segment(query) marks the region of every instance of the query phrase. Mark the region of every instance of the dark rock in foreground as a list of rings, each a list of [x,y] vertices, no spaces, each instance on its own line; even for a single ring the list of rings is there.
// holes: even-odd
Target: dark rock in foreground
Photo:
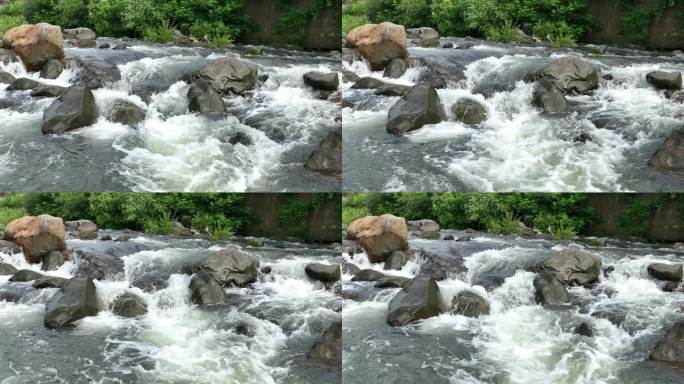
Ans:
[[[535,301],[539,304],[545,305],[550,304],[563,304],[569,302],[569,295],[566,289],[561,282],[553,274],[543,271],[536,275],[533,282],[535,290]]]
[[[533,95],[532,104],[548,113],[556,113],[566,111],[568,107],[567,101],[560,89],[555,86],[552,82],[543,78],[536,83]]]
[[[340,265],[335,264],[310,263],[305,266],[305,272],[307,276],[315,280],[326,282],[334,282],[340,280],[341,274]]]
[[[147,313],[147,305],[141,297],[129,292],[125,292],[116,298],[113,304],[112,311],[115,315],[128,318],[132,318],[141,316]]]
[[[321,141],[317,149],[312,152],[305,163],[305,168],[313,172],[319,173],[326,176],[335,177],[340,177],[342,170],[342,133],[340,129],[334,129]]]
[[[313,360],[316,363],[323,366],[338,368],[342,366],[342,320],[335,322],[328,327],[319,340],[316,341],[316,342],[307,355],[308,358]]]
[[[200,80],[196,80],[190,87],[187,95],[189,102],[189,109],[191,112],[208,113],[220,113],[225,111],[225,105],[221,96],[217,91],[204,81]]]
[[[600,258],[585,251],[574,247],[571,247],[556,253],[543,261],[534,268],[538,271],[546,271],[552,274],[565,285],[574,286],[586,286],[597,281],[601,272],[602,263]]]
[[[683,276],[683,268],[682,264],[674,264],[656,263],[648,265],[647,270],[650,275],[657,279],[662,280],[677,282],[681,281]]]
[[[44,321],[45,326],[49,328],[62,327],[88,316],[96,316],[99,310],[97,299],[96,288],[92,279],[82,278],[73,278],[68,281],[58,292],[53,295],[46,305],[46,313]]]
[[[423,319],[438,315],[443,311],[443,306],[440,295],[439,288],[434,279],[427,276],[419,276],[411,280],[399,293],[397,293],[389,303],[387,318],[387,323],[393,326],[399,326],[408,324]]]
[[[653,360],[671,363],[684,364],[684,320],[681,320],[672,326],[665,335],[662,341],[657,344],[650,355],[650,359]]]
[[[70,87],[59,96],[45,112],[43,118],[43,123],[41,129],[44,134],[60,134],[72,130],[88,126],[94,124],[97,120],[98,116],[98,112],[94,97],[91,91],[83,84],[77,84]]]
[[[476,125],[481,123],[487,119],[487,111],[484,105],[483,105],[478,101],[472,98],[462,96],[452,108],[453,114],[455,119],[469,125]]]
[[[409,91],[391,107],[388,113],[387,131],[393,134],[400,135],[420,128],[425,125],[439,123],[445,119],[445,113],[440,99],[435,89],[425,84],[418,84]]]
[[[241,287],[256,281],[259,264],[258,258],[252,256],[242,252],[237,249],[230,248],[215,253],[196,264],[194,268],[198,271],[203,271],[211,276],[224,287]]]
[[[54,276],[44,276],[33,281],[32,286],[37,289],[50,288],[60,288],[64,286],[69,280],[68,279]]]
[[[303,76],[304,83],[309,86],[316,90],[333,91],[337,90],[339,86],[339,77],[337,73],[310,72]]]
[[[189,288],[191,292],[191,301],[196,304],[203,305],[212,305],[225,303],[226,299],[226,295],[219,283],[210,275],[202,271],[200,271],[193,275],[190,282]]]
[[[655,153],[649,162],[649,165],[661,170],[674,171],[680,172],[684,170],[684,131],[678,130],[674,130],[659,149]]]
[[[34,271],[26,269],[23,269],[18,271],[8,280],[11,282],[26,282],[38,279],[39,278],[43,277],[43,275]]]
[[[460,291],[453,299],[453,312],[459,314],[469,317],[477,317],[489,314],[490,312],[490,306],[486,299],[471,291]]]
[[[681,89],[682,85],[682,77],[680,72],[653,71],[647,74],[646,77],[648,83],[659,89],[676,90]]]

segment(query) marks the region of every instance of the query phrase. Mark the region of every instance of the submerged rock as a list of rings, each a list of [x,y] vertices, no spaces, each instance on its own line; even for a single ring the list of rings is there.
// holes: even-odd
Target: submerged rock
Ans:
[[[400,135],[420,128],[425,125],[439,123],[445,119],[444,109],[440,99],[435,89],[425,84],[418,84],[410,90],[390,108],[388,114],[387,131],[393,134]]]
[[[427,219],[421,219],[423,220],[407,221],[408,230],[412,232],[416,232],[421,238],[426,239],[438,239],[440,235],[439,236],[440,226],[435,221]]]
[[[305,84],[317,90],[334,91],[338,89],[339,85],[339,77],[337,73],[331,73],[315,72],[315,71],[304,74],[303,79]]]
[[[684,320],[680,320],[669,329],[662,340],[655,346],[649,357],[652,360],[671,363],[684,364]]]
[[[377,280],[373,287],[380,288],[402,288],[412,280],[406,277],[400,276],[386,276]]]
[[[110,119],[114,122],[126,125],[133,126],[145,120],[146,112],[135,104],[124,100],[120,99],[115,101],[112,107]]]
[[[41,85],[35,89],[29,94],[33,97],[59,97],[67,88],[59,86],[51,85]]]
[[[384,22],[379,24],[368,24],[355,28],[347,34],[346,45],[349,48],[356,48],[358,52],[368,63],[371,70],[376,71],[383,70],[388,63],[394,59],[406,59],[408,56],[406,31],[404,26],[399,25],[388,22]]]
[[[9,241],[15,241],[20,246],[27,261],[31,263],[38,263],[42,261],[42,257],[51,251],[66,251],[65,234],[64,225],[62,219],[48,215],[41,215],[39,216],[27,216],[14,220],[7,224],[4,231],[5,239]]]
[[[452,112],[455,119],[469,125],[476,125],[481,123],[487,119],[487,111],[485,106],[475,99],[467,97],[461,97],[452,108]]]
[[[62,327],[88,316],[95,316],[99,312],[96,289],[92,279],[82,278],[72,278],[56,293],[49,300],[46,305],[46,313],[44,321],[45,326],[49,328]]]
[[[346,274],[351,274],[353,275],[357,273],[361,270],[359,267],[354,264],[347,262],[343,262],[342,265],[342,272]]]
[[[91,240],[97,238],[97,231],[98,229],[96,224],[89,220],[81,219],[81,220],[66,221],[65,224],[66,231],[77,232],[78,238],[84,240]]]
[[[451,275],[457,275],[466,271],[464,263],[464,257],[455,249],[451,249],[449,253],[444,253],[424,250],[420,250],[420,255],[417,257],[421,260],[419,273],[423,275],[428,275],[437,281],[447,279]]]
[[[408,260],[408,257],[405,251],[398,250],[392,252],[386,257],[385,261],[384,270],[401,270]]]
[[[389,96],[403,96],[412,88],[409,86],[398,84],[385,84],[375,89],[374,94],[378,95]]]
[[[217,281],[210,275],[202,271],[199,271],[192,276],[189,287],[191,294],[191,301],[196,304],[201,305],[213,305],[226,303],[226,295],[218,281]]]
[[[545,305],[550,304],[563,304],[569,302],[569,295],[566,289],[561,282],[551,273],[543,271],[536,275],[533,282],[535,290],[535,301],[539,304]]]
[[[132,281],[131,286],[139,288],[145,292],[154,292],[168,287],[168,277],[158,272],[153,271],[151,272],[147,272],[137,277]]]
[[[589,337],[593,337],[593,331],[590,325],[586,322],[583,322],[575,328],[574,333],[583,336]]]
[[[191,77],[192,81],[198,80],[202,80],[217,91],[220,95],[235,94],[242,94],[247,91],[255,89],[258,72],[256,66],[243,60],[238,57],[225,57],[213,61],[196,71],[192,72]]]
[[[387,276],[380,272],[373,269],[363,269],[356,273],[351,280],[354,281],[377,281]]]
[[[259,260],[255,257],[242,252],[237,249],[230,248],[215,253],[196,264],[194,268],[198,271],[204,271],[218,281],[222,286],[231,287],[241,287],[256,281],[259,264]]]
[[[341,276],[340,266],[336,264],[309,263],[305,267],[305,272],[307,276],[315,280],[326,282],[334,282],[340,280]]]
[[[9,84],[13,83],[16,79],[13,75],[7,72],[1,71],[0,72],[0,83]]]
[[[469,317],[478,317],[484,315],[488,315],[490,312],[490,306],[486,299],[471,291],[460,291],[453,299],[452,304],[454,313]]]
[[[681,72],[654,71],[647,74],[646,77],[648,83],[659,89],[676,90],[681,89],[682,85],[682,79]]]
[[[18,271],[13,265],[6,263],[0,262],[0,275],[13,275]]]
[[[402,59],[393,59],[388,63],[384,69],[383,76],[389,78],[397,79],[403,76],[407,69],[406,61]]]
[[[347,230],[347,235],[348,239],[358,241],[359,245],[365,250],[371,263],[383,262],[388,255],[395,251],[402,251],[407,252],[409,248],[407,240],[408,232],[406,223],[404,218],[394,216],[389,214],[378,216],[369,216],[353,221],[349,226]]]
[[[97,121],[98,115],[98,111],[95,99],[90,89],[85,86],[85,84],[80,83],[70,87],[61,94],[45,112],[43,116],[43,123],[41,129],[44,134],[60,134],[72,130],[88,126],[93,124]]]
[[[46,271],[50,271],[55,270],[62,266],[65,262],[65,258],[63,252],[59,251],[50,251],[43,257],[42,261],[41,270]]]
[[[241,132],[237,132],[229,137],[228,142],[229,143],[233,145],[235,145],[240,144],[244,146],[248,146],[253,145],[253,142],[249,135],[245,133],[240,131]]]
[[[42,66],[40,74],[40,78],[51,79],[55,79],[60,76],[64,69],[64,66],[61,60],[50,59]]]
[[[32,286],[37,289],[52,288],[60,288],[64,286],[68,280],[68,279],[60,277],[54,276],[44,276],[34,280]]]
[[[8,280],[11,282],[26,282],[38,279],[39,278],[43,277],[43,275],[32,270],[24,269],[18,271]]]
[[[435,29],[428,27],[420,27],[418,28],[410,28],[406,30],[407,34],[407,38],[414,44],[421,47],[428,48],[439,47],[440,43],[439,39],[440,37],[439,33]]]
[[[86,277],[99,280],[103,280],[107,278],[111,279],[115,279],[124,274],[124,265],[123,260],[119,257],[104,253],[97,253],[77,250],[71,253],[71,258],[76,261],[77,268],[74,274],[77,276]]]
[[[214,88],[204,81],[198,80],[192,84],[188,90],[187,96],[189,101],[189,109],[192,112],[207,113],[220,113],[225,111],[225,104],[219,93]]]
[[[48,60],[53,59],[61,60],[64,58],[63,43],[63,35],[60,27],[45,23],[33,24],[25,24],[6,31],[3,37],[3,44],[4,48],[11,49],[20,57],[25,66],[28,71],[39,71]]]
[[[546,271],[552,274],[564,284],[572,286],[586,286],[597,281],[601,272],[602,263],[600,258],[585,251],[574,247],[571,247],[554,254],[536,266],[536,271]]]
[[[117,297],[114,302],[112,307],[112,311],[115,315],[128,318],[132,318],[142,316],[147,313],[147,306],[142,298],[130,292],[125,292]]]
[[[655,263],[648,265],[647,270],[650,275],[657,279],[662,280],[677,282],[681,281],[683,276],[683,268],[682,264],[672,264],[658,263]]]
[[[444,309],[441,300],[439,288],[434,279],[427,276],[418,276],[413,279],[398,293],[393,297],[388,306],[387,323],[393,326],[399,326],[404,325],[440,314]]]
[[[566,111],[568,107],[567,101],[561,90],[550,81],[547,79],[543,78],[536,82],[532,100],[532,104],[548,113],[556,113]]]
[[[26,90],[31,90],[36,88],[40,86],[40,83],[31,79],[25,78],[18,78],[5,89],[9,91]]]
[[[650,166],[662,170],[680,172],[684,170],[684,131],[680,130],[674,130],[659,149],[655,153],[648,163]]]
[[[337,178],[341,175],[342,169],[342,133],[340,129],[333,129],[320,143],[318,147],[309,156],[304,165],[306,169],[323,175]]]
[[[363,77],[358,80],[352,85],[351,89],[375,89],[380,87],[386,85],[386,83],[382,81],[372,77]]]
[[[121,80],[121,74],[117,65],[102,60],[94,59],[75,58],[75,60],[80,69],[74,80],[74,83],[81,83],[85,84],[87,88],[92,89],[100,88],[108,84],[111,84]]]
[[[316,342],[307,355],[307,357],[316,363],[328,367],[334,367],[339,368],[342,364],[342,321],[339,320],[330,325]]]

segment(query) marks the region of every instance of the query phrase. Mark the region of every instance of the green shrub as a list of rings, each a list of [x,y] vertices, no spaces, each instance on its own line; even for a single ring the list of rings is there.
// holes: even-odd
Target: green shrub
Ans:
[[[502,25],[498,26],[493,26],[489,27],[485,33],[487,40],[491,41],[507,43],[512,43],[517,41],[517,36],[516,29],[510,20],[506,20]]]
[[[555,228],[552,232],[555,240],[568,240],[573,238],[576,234],[575,230],[571,227],[563,225],[564,224],[559,224],[559,226]]]
[[[152,234],[165,235],[171,235],[175,233],[175,224],[169,212],[164,212],[161,217],[153,218],[147,218],[143,220],[143,225],[142,225],[144,232]]]
[[[494,218],[487,219],[485,226],[487,231],[491,233],[506,235],[518,234],[519,230],[518,221],[511,212],[505,212],[502,216]]]
[[[172,27],[168,21],[164,21],[157,26],[152,27],[148,27],[143,31],[143,35],[144,39],[152,42],[159,43],[166,43],[174,41],[175,33],[174,35],[175,30],[173,26]]]
[[[0,36],[4,35],[7,30],[26,23],[22,13],[23,11],[23,2],[20,0],[13,0],[5,3],[4,5],[0,6]]]

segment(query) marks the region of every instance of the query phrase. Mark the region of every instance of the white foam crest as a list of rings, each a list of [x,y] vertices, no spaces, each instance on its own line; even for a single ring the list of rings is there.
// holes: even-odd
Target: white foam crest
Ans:
[[[0,326],[2,326],[4,330],[9,330],[15,328],[22,328],[26,327],[27,323],[42,323],[45,311],[45,304],[21,304],[3,301],[0,300]]]
[[[464,258],[464,265],[467,269],[467,275],[466,280],[472,282],[474,277],[486,274],[494,271],[501,270],[513,260],[517,260],[523,258],[529,253],[530,249],[517,246],[512,247],[499,250],[497,249],[490,249],[483,251],[474,253],[469,256]]]
[[[41,271],[42,263],[29,263],[26,259],[23,253],[7,254],[0,253],[0,262],[8,263],[15,267],[18,271],[24,269],[34,271],[46,276],[53,276],[67,278],[72,278],[72,272],[75,268],[75,265],[72,260],[67,260],[57,269],[49,271]],[[7,276],[8,279],[11,276]]]
[[[371,263],[368,258],[366,252],[362,253],[354,254],[353,258],[348,254],[343,254],[343,258],[345,261],[355,265],[361,269],[372,269],[381,272],[386,275],[395,276],[414,277],[418,270],[421,264],[421,260],[410,258],[401,270],[385,270],[384,268],[385,262],[375,263]]]
[[[173,55],[160,58],[145,57],[139,60],[129,62],[118,66],[121,73],[121,80],[119,86],[122,90],[131,91],[133,85],[144,81],[153,79],[157,75],[170,67],[177,67],[182,68],[197,60],[198,56],[180,55]]]
[[[44,84],[61,86],[65,87],[69,87],[80,69],[76,66],[66,66],[61,74],[55,79],[47,79],[40,77],[40,71],[34,72],[28,72],[21,61],[14,61],[6,64],[0,62],[0,71],[8,72],[16,78],[27,78]]]

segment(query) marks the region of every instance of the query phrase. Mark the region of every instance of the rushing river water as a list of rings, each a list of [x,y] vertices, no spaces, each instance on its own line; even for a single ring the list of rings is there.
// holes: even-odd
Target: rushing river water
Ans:
[[[339,259],[339,249],[288,242],[265,241],[264,247],[255,248],[242,244],[243,251],[259,257],[261,266],[270,266],[272,271],[248,287],[227,289],[231,304],[204,309],[191,304],[188,286],[191,276],[181,273],[188,265],[232,244],[228,242],[210,242],[200,239],[183,239],[140,235],[128,241],[67,240],[68,249],[107,254],[123,261],[122,272],[95,282],[101,311],[97,316],[84,318],[73,328],[51,330],[44,328],[45,303],[58,288],[32,289],[30,283],[8,283],[9,276],[0,276],[0,291],[23,292],[18,302],[0,301],[0,382],[4,384],[103,383],[211,383],[252,384],[272,383],[311,384],[340,382],[339,371],[315,366],[306,357],[307,352],[325,329],[341,315],[332,310],[338,301],[335,295],[307,278],[303,266],[312,261],[335,261]],[[108,309],[115,297],[127,289],[143,297],[149,312],[142,317],[131,319],[116,316]],[[131,281],[147,273],[156,273],[164,277],[168,286],[153,292],[130,287]],[[25,263],[22,254],[0,254],[0,261],[10,263],[19,269],[26,268],[40,272],[40,265]],[[48,275],[71,277],[79,268],[79,260],[73,259]],[[250,329],[254,336],[248,336],[236,331],[238,324]]]
[[[605,247],[591,247],[589,241],[575,241],[601,257],[604,267],[614,267],[613,272],[600,278],[599,283],[591,289],[578,287],[570,288],[571,305],[543,307],[535,304],[533,281],[535,274],[526,270],[553,252],[569,246],[570,242],[475,234],[470,241],[412,239],[409,243],[414,255],[420,251],[443,255],[455,266],[462,265],[466,271],[447,270],[449,278],[438,282],[443,301],[447,303],[461,290],[473,290],[488,299],[491,309],[490,315],[473,318],[447,313],[403,327],[391,327],[386,322],[388,303],[400,289],[375,289],[372,282],[351,282],[351,275],[344,275],[344,297],[355,296],[355,301],[347,300],[343,312],[343,336],[344,342],[343,379],[346,384],[372,383],[377,376],[390,383],[513,384],[672,384],[684,382],[684,372],[648,360],[649,353],[671,324],[682,316],[680,307],[684,302],[684,293],[665,293],[647,273],[647,265],[656,261],[684,262],[684,251],[654,245],[608,240]],[[401,271],[382,271],[383,264],[370,265],[364,253],[353,255],[344,253],[343,258],[361,268],[373,268],[388,274],[412,277],[425,265],[426,259],[421,256],[409,261]],[[575,334],[575,327],[586,321],[594,331],[591,337]],[[501,280],[486,290],[483,281]],[[442,231],[442,237],[448,234],[463,236],[462,232]]]
[[[204,116],[188,112],[187,85],[180,78],[214,59],[230,55],[237,51],[158,45],[126,40],[127,50],[65,48],[66,59],[78,58],[118,65],[122,79],[93,92],[102,116],[118,98],[130,101],[146,110],[146,119],[135,127],[114,123],[103,116],[92,126],[76,130],[64,135],[42,135],[40,130],[43,113],[54,99],[29,97],[30,91],[6,92],[7,84],[0,84],[0,99],[12,100],[21,106],[0,110],[0,191],[126,191],[328,191],[339,190],[339,183],[313,174],[303,168],[304,161],[328,132],[336,126],[335,119],[339,113],[339,104],[318,99],[316,93],[304,85],[302,75],[310,71],[336,71],[339,67],[339,54],[313,53],[265,48],[259,55],[244,54],[243,58],[256,64],[269,78],[249,96],[226,98],[227,114],[220,116]],[[73,63],[55,80],[38,79],[38,73],[27,73],[20,63],[0,64],[0,71],[6,71],[17,77],[27,77],[47,84],[70,86],[82,68]],[[230,144],[229,138],[239,132],[246,134],[254,145]],[[98,44],[121,45],[121,40],[100,38]],[[141,95],[152,94],[149,100]]]
[[[443,44],[451,42],[458,46],[467,42],[473,47],[466,49],[431,48],[409,48],[409,53],[416,64],[399,79],[382,78],[382,72],[371,72],[363,62],[343,63],[346,68],[361,76],[373,76],[386,82],[413,85],[419,78],[426,62],[450,73],[452,80],[447,88],[437,90],[447,112],[460,97],[471,96],[483,103],[490,114],[481,127],[468,126],[452,120],[426,126],[400,138],[385,131],[388,110],[400,97],[375,96],[372,90],[350,89],[352,82],[345,83],[344,99],[347,104],[343,110],[344,144],[344,190],[441,191],[447,190],[466,191],[678,191],[684,189],[684,178],[663,173],[650,168],[647,164],[652,155],[674,129],[681,128],[684,106],[668,99],[646,82],[646,73],[656,70],[684,71],[684,58],[670,55],[609,47],[604,55],[584,57],[614,79],[610,81],[601,79],[599,88],[590,95],[568,97],[570,112],[548,116],[531,105],[534,83],[522,81],[527,75],[570,53],[567,49],[525,47],[449,38],[441,40]],[[585,142],[575,140],[580,135],[590,138]]]

